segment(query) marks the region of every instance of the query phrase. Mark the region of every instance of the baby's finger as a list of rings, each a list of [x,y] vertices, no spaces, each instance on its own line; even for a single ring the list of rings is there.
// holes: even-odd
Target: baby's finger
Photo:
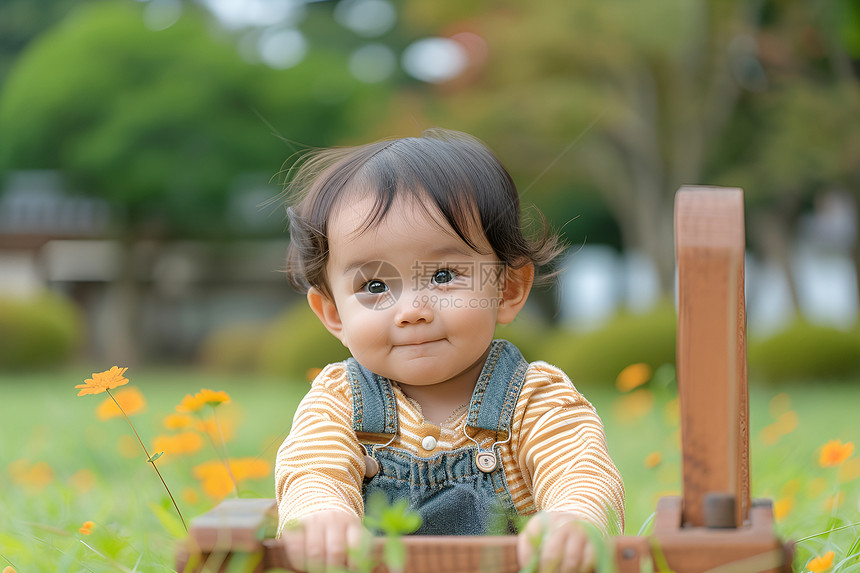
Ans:
[[[297,527],[296,529],[286,530],[282,533],[281,538],[284,544],[285,548],[291,567],[300,571],[307,571],[305,548],[305,537],[303,529]]]
[[[590,571],[590,565],[587,561],[586,549],[589,547],[588,538],[579,528],[572,524],[567,524],[564,529],[566,538],[562,563],[560,570],[561,573],[585,573]]]
[[[531,561],[537,558],[540,539],[544,529],[542,521],[538,516],[531,519],[523,530],[518,536],[517,543],[517,553],[520,570],[529,567]]]
[[[561,566],[564,559],[568,536],[566,529],[557,529],[546,534],[541,545],[539,563],[541,573],[557,573],[561,570]]]
[[[350,570],[354,570],[358,568],[354,556],[358,557],[358,552],[362,550],[362,544],[366,531],[360,524],[356,523],[348,526],[346,531],[347,553],[347,568]]]
[[[347,547],[346,525],[336,524],[336,525],[325,528],[324,548],[325,552],[325,556],[324,563],[327,571],[337,568],[343,569],[346,565]]]
[[[316,519],[310,519],[305,524],[305,559],[304,570],[314,573],[325,570],[326,550],[326,542],[325,529],[321,521]]]
[[[584,534],[585,542],[583,553],[583,565],[581,568],[582,571],[589,572],[594,571],[597,563],[595,547],[588,538]]]

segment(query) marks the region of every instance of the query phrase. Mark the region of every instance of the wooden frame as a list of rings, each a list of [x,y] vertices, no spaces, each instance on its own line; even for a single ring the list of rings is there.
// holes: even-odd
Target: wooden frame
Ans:
[[[682,187],[675,197],[675,223],[678,287],[677,375],[681,412],[683,496],[662,498],[657,505],[653,535],[647,537],[619,536],[612,538],[618,573],[640,572],[644,559],[658,570],[667,566],[677,573],[777,571],[791,571],[792,546],[775,536],[772,505],[769,500],[750,500],[750,489],[745,306],[744,301],[744,242],[743,195],[742,190],[711,187]],[[293,570],[282,540],[272,538],[278,512],[273,499],[234,499],[225,501],[208,513],[192,520],[189,540],[177,552],[177,571],[262,571],[276,567]],[[406,573],[518,572],[515,537],[411,537],[402,538],[408,554]],[[375,551],[379,551],[383,540],[377,540]]]

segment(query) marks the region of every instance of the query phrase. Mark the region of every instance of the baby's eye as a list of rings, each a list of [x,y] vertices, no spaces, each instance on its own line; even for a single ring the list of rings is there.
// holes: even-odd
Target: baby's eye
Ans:
[[[363,290],[371,294],[382,294],[388,291],[388,287],[382,280],[374,279],[369,281],[363,285]]]
[[[452,270],[448,269],[440,269],[433,274],[432,281],[433,284],[446,284],[452,282],[455,278],[455,274]]]

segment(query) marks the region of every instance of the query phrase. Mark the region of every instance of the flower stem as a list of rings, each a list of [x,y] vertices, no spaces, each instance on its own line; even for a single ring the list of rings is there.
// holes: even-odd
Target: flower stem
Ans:
[[[860,522],[855,522],[846,525],[834,528],[817,533],[795,540],[794,541],[795,544],[817,537],[830,534],[830,533],[846,529],[860,525]]]
[[[108,388],[106,391],[120,410],[127,421],[144,452],[147,458],[147,461],[150,463],[157,474],[169,496],[178,514],[186,533],[188,530],[187,526],[175,499],[168,487],[165,481],[152,458],[148,452],[144,444],[130,419],[124,410]]]

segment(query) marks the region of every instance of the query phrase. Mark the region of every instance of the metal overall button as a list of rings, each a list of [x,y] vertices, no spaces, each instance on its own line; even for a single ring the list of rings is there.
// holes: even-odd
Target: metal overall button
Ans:
[[[463,430],[464,435],[477,446],[478,451],[475,457],[475,463],[479,470],[488,474],[493,472],[498,466],[498,458],[496,452],[496,445],[503,444],[509,442],[511,438],[511,434],[508,430],[508,435],[506,439],[502,441],[496,441],[488,448],[483,448],[480,443],[469,435],[467,430],[467,426],[464,423]]]
[[[494,451],[479,451],[476,455],[475,461],[479,470],[485,473],[491,473],[498,467],[497,458]]]

